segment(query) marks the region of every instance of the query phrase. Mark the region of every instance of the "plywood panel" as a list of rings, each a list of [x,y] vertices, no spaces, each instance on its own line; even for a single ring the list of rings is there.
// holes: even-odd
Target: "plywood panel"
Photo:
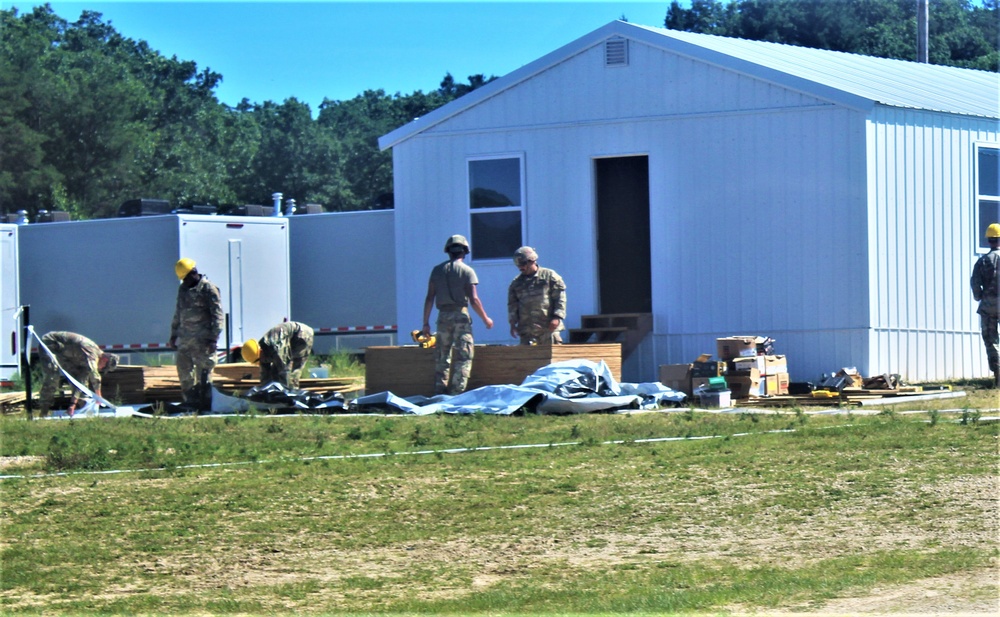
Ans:
[[[616,380],[621,379],[621,345],[617,343],[604,344],[559,345],[553,346],[509,346],[477,345],[468,390],[488,385],[518,384],[537,369],[554,362],[582,359],[597,362],[603,360]],[[389,391],[398,396],[433,395],[434,369],[434,350],[410,346],[397,347],[368,347],[365,354],[366,372],[366,394]]]

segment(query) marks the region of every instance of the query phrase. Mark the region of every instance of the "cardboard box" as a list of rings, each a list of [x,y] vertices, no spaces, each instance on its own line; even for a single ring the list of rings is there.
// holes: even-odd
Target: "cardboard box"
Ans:
[[[717,339],[717,355],[721,360],[726,361],[741,357],[753,356],[758,355],[758,344],[764,344],[768,339],[760,336],[734,336],[732,337],[723,337]]]
[[[786,356],[782,355],[768,355],[764,356],[760,356],[764,359],[765,368],[761,371],[763,375],[776,375],[780,373],[788,373],[788,369]]]
[[[659,370],[659,380],[662,384],[671,389],[676,391],[683,392],[690,396],[692,392],[691,383],[691,372],[692,364],[682,364],[660,365]]]
[[[727,381],[733,399],[741,399],[756,398],[762,396],[763,379],[760,377],[754,378],[747,376],[743,376],[729,375]]]
[[[765,374],[765,356],[748,356],[729,360],[730,367],[731,372],[738,373],[748,373],[752,370],[758,371],[758,375]]]
[[[713,409],[726,408],[731,407],[731,392],[727,390],[723,391],[710,391],[701,393],[699,397],[700,401],[700,406],[704,408]]]
[[[697,361],[692,364],[691,373],[691,377],[705,377],[724,376],[727,371],[727,364],[723,361]]]
[[[786,372],[782,373],[777,373],[778,391],[777,395],[781,396],[789,395],[789,387],[790,381],[789,374]]]
[[[768,375],[762,376],[763,386],[763,394],[767,396],[776,396],[778,393],[778,376],[776,375]]]

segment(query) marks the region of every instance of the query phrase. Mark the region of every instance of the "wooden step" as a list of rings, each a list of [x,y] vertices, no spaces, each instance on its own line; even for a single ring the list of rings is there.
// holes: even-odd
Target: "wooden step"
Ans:
[[[622,359],[627,358],[638,346],[652,329],[652,315],[648,313],[624,313],[620,314],[608,314],[586,315],[581,316],[581,327],[568,329],[569,343],[605,342],[620,342],[622,346]]]

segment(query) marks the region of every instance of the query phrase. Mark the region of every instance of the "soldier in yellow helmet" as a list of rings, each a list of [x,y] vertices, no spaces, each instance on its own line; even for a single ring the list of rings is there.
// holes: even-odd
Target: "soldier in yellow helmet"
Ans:
[[[204,411],[211,408],[211,375],[216,363],[215,355],[219,337],[224,326],[224,314],[219,289],[197,270],[195,262],[189,258],[182,258],[175,263],[175,273],[180,281],[169,341],[170,347],[176,349],[178,375],[185,404]]]
[[[245,342],[241,350],[243,359],[251,363],[260,362],[260,370],[261,384],[277,382],[290,389],[299,389],[301,371],[312,350],[314,339],[314,332],[312,328],[302,323],[292,321],[282,323],[272,328],[259,340],[251,339]]]
[[[986,348],[989,367],[993,374],[994,387],[1000,388],[1000,224],[994,223],[989,225],[985,234],[990,250],[979,258],[975,264],[970,282],[974,299],[979,302],[978,313],[980,317],[981,334]]]

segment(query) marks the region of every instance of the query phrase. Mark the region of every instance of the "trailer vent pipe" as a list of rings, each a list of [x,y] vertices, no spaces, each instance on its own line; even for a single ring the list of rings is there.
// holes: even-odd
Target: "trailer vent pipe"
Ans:
[[[274,192],[272,196],[273,203],[272,216],[277,217],[282,216],[282,207],[281,203],[283,194],[279,192]]]

